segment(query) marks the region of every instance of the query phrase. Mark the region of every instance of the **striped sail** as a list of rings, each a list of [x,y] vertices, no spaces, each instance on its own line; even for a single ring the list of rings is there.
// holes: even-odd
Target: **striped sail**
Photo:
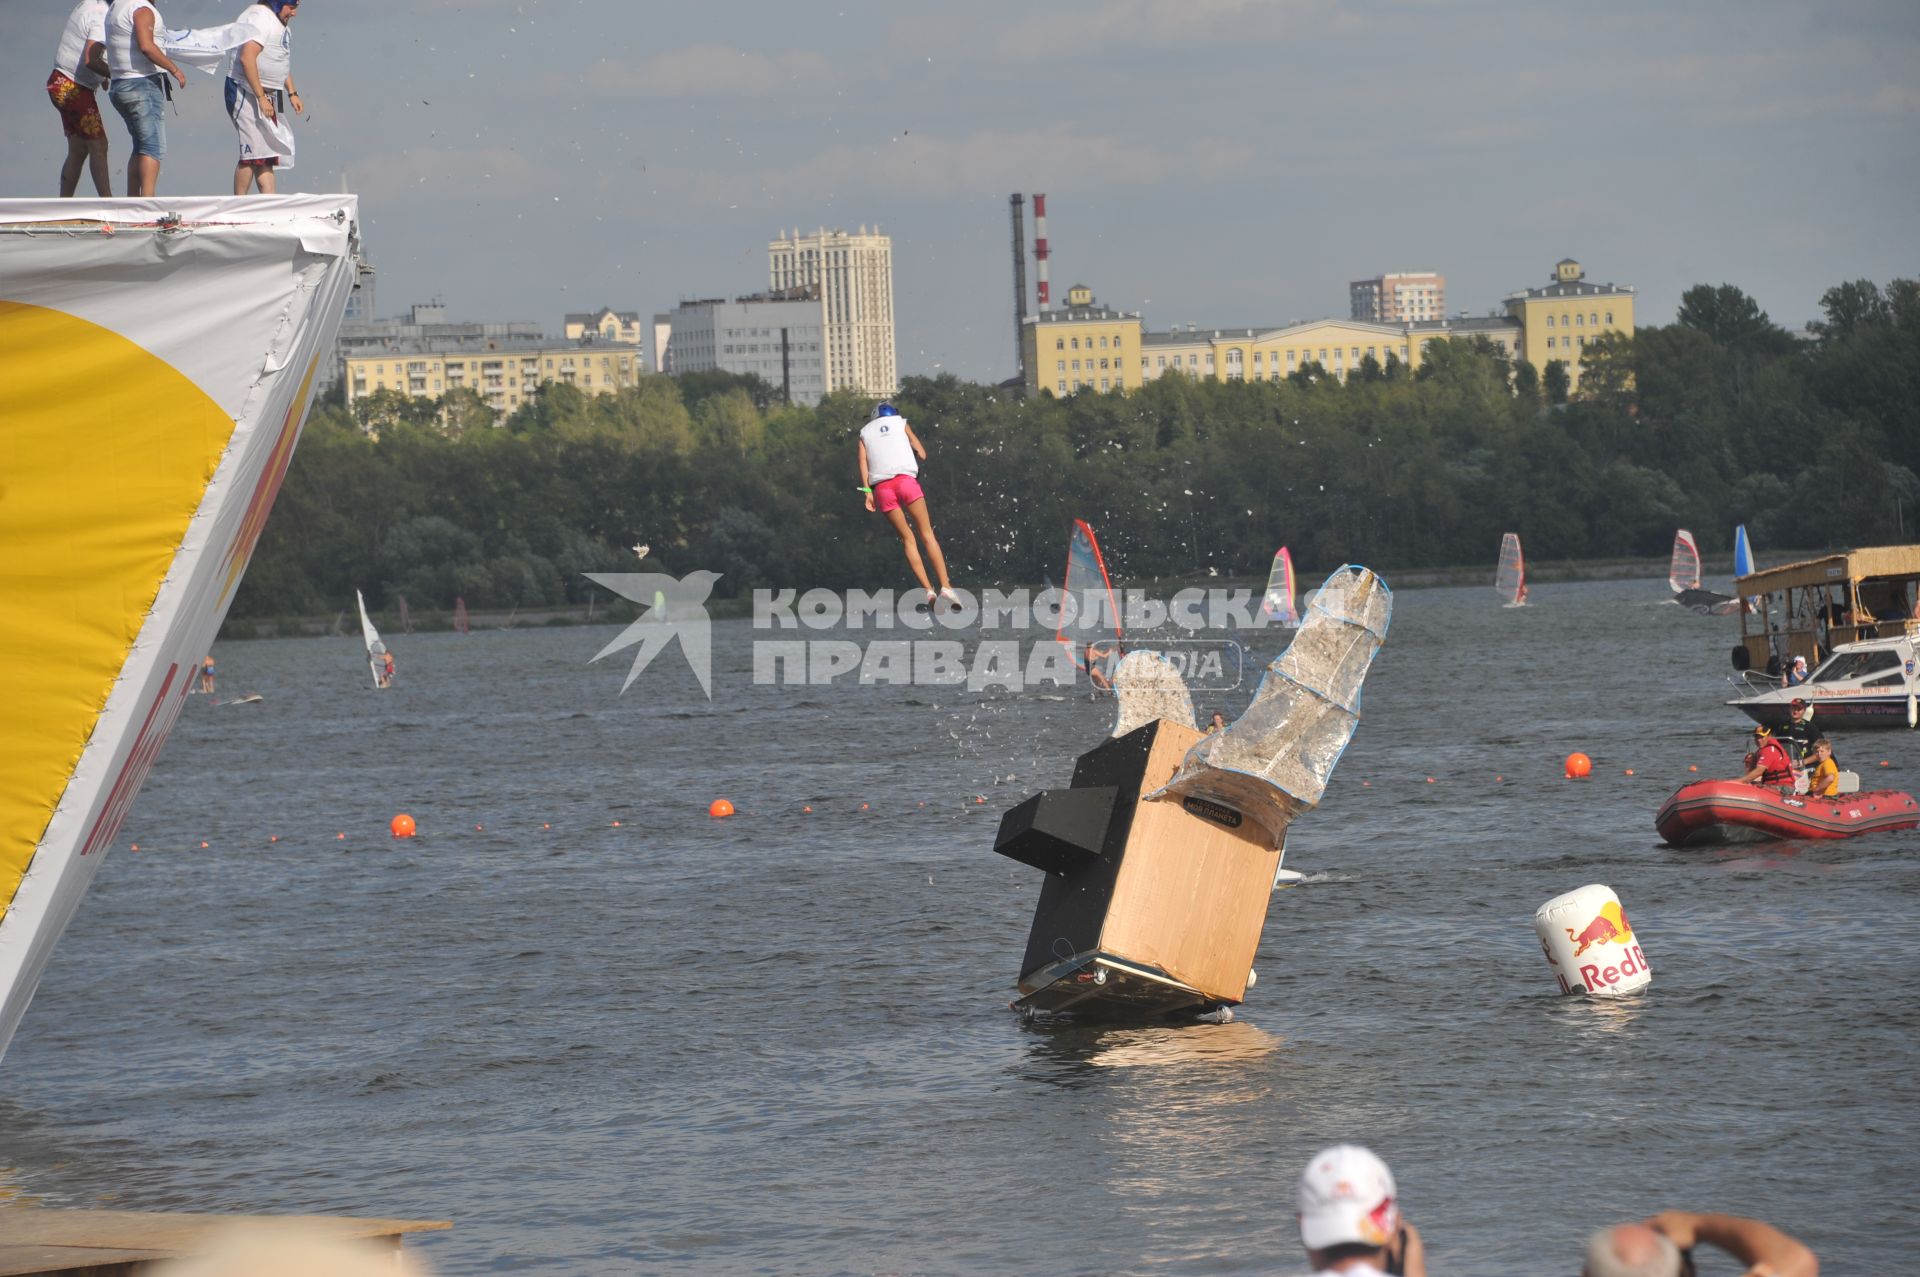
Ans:
[[[1688,530],[1681,529],[1676,532],[1671,553],[1669,583],[1673,592],[1677,594],[1685,590],[1698,589],[1701,583],[1700,557],[1694,537]]]
[[[1064,599],[1056,638],[1069,648],[1079,669],[1100,669],[1109,675],[1120,650],[1121,631],[1119,607],[1093,529],[1083,520],[1075,520],[1064,577]]]
[[[1275,555],[1262,605],[1262,613],[1269,620],[1284,626],[1295,626],[1299,624],[1294,570],[1289,549],[1282,545]]]

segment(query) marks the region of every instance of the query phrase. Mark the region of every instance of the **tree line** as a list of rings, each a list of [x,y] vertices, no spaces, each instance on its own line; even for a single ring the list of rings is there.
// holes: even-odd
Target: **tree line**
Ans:
[[[1603,337],[1585,349],[1578,395],[1567,398],[1564,368],[1534,369],[1482,338],[1435,343],[1414,375],[1396,363],[1360,368],[1344,383],[1310,365],[1281,382],[1221,382],[1168,375],[1137,391],[1032,397],[951,377],[906,377],[894,401],[930,449],[921,480],[957,583],[1057,581],[1072,519],[1092,522],[1118,579],[1262,574],[1277,545],[1288,544],[1306,579],[1352,560],[1389,570],[1493,562],[1503,531],[1518,531],[1535,559],[1665,555],[1676,526],[1691,527],[1706,552],[1726,548],[1739,521],[1762,546],[1838,546],[1913,540],[1920,467],[1920,282],[1842,283],[1822,296],[1823,319],[1801,335],[1785,331],[1736,286],[1690,288],[1673,323]],[[582,603],[599,591],[582,572],[635,570],[634,544],[650,545],[649,571],[718,570],[722,598],[763,586],[872,587],[909,584],[894,538],[857,492],[855,440],[873,402],[837,393],[814,408],[787,406],[759,379],[717,373],[652,378],[607,396],[549,384],[502,421],[468,388],[431,401],[389,393],[317,404],[232,612],[241,619],[332,614],[364,589],[370,606],[529,608]]]

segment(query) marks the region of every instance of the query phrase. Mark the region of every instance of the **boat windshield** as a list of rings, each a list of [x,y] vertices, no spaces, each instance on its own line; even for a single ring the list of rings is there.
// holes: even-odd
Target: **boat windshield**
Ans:
[[[1900,656],[1892,651],[1882,649],[1856,652],[1837,653],[1821,666],[1811,677],[1810,682],[1823,684],[1855,680],[1901,666]]]

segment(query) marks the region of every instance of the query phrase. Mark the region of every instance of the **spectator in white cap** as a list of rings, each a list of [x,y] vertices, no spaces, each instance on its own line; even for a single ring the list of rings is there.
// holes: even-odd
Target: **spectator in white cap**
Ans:
[[[1315,1273],[1338,1273],[1350,1277],[1425,1277],[1424,1249],[1416,1229],[1400,1220],[1394,1179],[1386,1164],[1369,1150],[1355,1145],[1337,1145],[1315,1154],[1301,1174],[1298,1198],[1298,1218],[1302,1241]]]
[[[1682,1277],[1693,1273],[1690,1251],[1702,1242],[1725,1252],[1743,1264],[1742,1277],[1818,1277],[1819,1263],[1812,1250],[1765,1222],[1734,1216],[1669,1210],[1642,1223],[1622,1224],[1594,1233],[1589,1239],[1583,1277]]]

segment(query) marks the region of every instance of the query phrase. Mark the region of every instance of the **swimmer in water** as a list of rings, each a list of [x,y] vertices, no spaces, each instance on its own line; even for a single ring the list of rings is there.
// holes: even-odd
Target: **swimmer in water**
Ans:
[[[945,603],[955,608],[962,606],[951,586],[942,550],[935,536],[917,475],[920,462],[927,457],[926,449],[906,421],[891,404],[883,402],[876,406],[874,417],[863,426],[859,435],[858,466],[866,510],[883,513],[899,537],[909,566],[925,593],[930,608]],[[936,591],[926,569],[929,560],[940,588]],[[924,543],[925,561],[920,550]]]

